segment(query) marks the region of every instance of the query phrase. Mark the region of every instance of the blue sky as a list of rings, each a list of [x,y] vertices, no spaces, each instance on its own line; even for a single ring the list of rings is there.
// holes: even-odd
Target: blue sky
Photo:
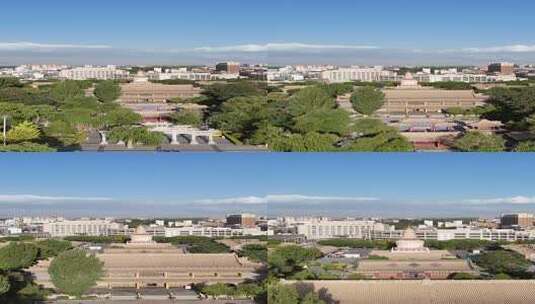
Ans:
[[[522,0],[500,1],[496,0],[446,1],[413,0],[409,1],[382,0],[372,1],[337,0],[329,1],[274,0],[266,1],[230,0],[180,1],[166,0],[144,1],[139,0],[123,1],[95,0],[88,2],[62,0],[52,1],[13,1],[3,4],[2,28],[0,32],[0,64],[50,61],[100,63],[207,63],[228,58],[250,62],[291,63],[327,62],[364,64],[369,63],[480,63],[502,59],[524,62],[535,62],[535,39],[532,28],[532,20],[535,2]]]
[[[6,216],[35,214],[44,215],[56,214],[70,216],[190,216],[209,215],[218,216],[235,212],[254,212],[260,214],[330,215],[357,216],[445,216],[478,215],[491,216],[510,211],[535,211],[535,190],[532,185],[535,178],[535,159],[528,154],[183,154],[179,156],[168,154],[7,154],[0,157],[0,166],[3,176],[0,189],[0,215]]]

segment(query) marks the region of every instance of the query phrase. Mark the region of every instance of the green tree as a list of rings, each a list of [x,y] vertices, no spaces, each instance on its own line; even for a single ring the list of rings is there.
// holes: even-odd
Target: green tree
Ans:
[[[199,111],[195,111],[185,110],[187,111],[183,111],[172,113],[169,117],[170,121],[175,124],[180,125],[190,125],[195,127],[199,127],[202,123],[202,116],[200,112]]]
[[[498,273],[500,274],[496,274],[495,277],[496,280],[508,280],[512,279],[511,276],[504,273]]]
[[[359,88],[353,93],[351,97],[351,101],[355,110],[360,113],[364,115],[372,115],[384,105],[385,97],[383,92],[373,87],[368,86]]]
[[[57,256],[61,253],[66,251],[72,249],[72,246],[70,242],[61,240],[48,239],[48,240],[39,241],[39,242],[35,243],[39,250],[38,259],[46,259]]]
[[[182,237],[174,237],[168,238],[156,237],[155,240],[161,243],[171,243],[175,245],[187,245],[190,253],[227,253],[231,250],[229,247],[223,244],[218,242],[211,238],[194,236],[184,236]]]
[[[220,83],[214,84],[209,86],[204,89],[203,94],[208,98],[202,102],[213,108],[217,109],[220,105],[229,100],[238,97],[242,97],[261,96],[266,94],[265,89],[260,87],[259,84],[253,82],[247,81],[240,81],[238,82],[222,84]]]
[[[347,134],[350,121],[349,113],[347,111],[340,109],[317,109],[306,114],[295,118],[295,125],[293,129],[298,132],[304,134],[311,132],[326,133],[334,133],[341,136]]]
[[[505,123],[516,122],[522,121],[526,118],[535,113],[535,87],[527,87],[523,88],[494,88],[489,91],[490,98],[488,102],[494,106],[494,111],[486,115],[490,118],[499,120]]]
[[[17,270],[26,268],[31,266],[35,261],[37,257],[38,253],[38,249],[35,245],[27,243],[18,243],[14,242],[4,247],[0,248],[0,270],[6,271],[9,270]]]
[[[449,276],[449,279],[454,280],[474,280],[479,278],[473,274],[460,272],[461,273],[455,273]]]
[[[123,108],[117,108],[104,113],[104,117],[101,123],[102,123],[103,127],[110,128],[122,126],[130,126],[139,124],[143,122],[143,117],[139,114],[129,109]]]
[[[487,135],[480,132],[469,132],[454,141],[453,147],[458,150],[464,152],[499,152],[504,151],[505,147],[505,140],[501,136],[497,135]]]
[[[220,296],[234,296],[236,293],[236,288],[230,285],[223,283],[217,283],[215,284],[207,285],[201,288],[201,292],[206,295],[215,297]]]
[[[498,250],[487,251],[473,259],[476,264],[492,274],[498,275],[499,274],[506,274],[512,277],[519,278],[523,278],[530,266],[532,266],[531,262],[525,259],[524,255],[511,251],[498,249]]]
[[[50,91],[52,98],[58,101],[63,102],[67,101],[74,98],[82,97],[84,96],[84,92],[82,88],[82,84],[76,81],[71,80],[67,80],[58,83],[54,85]]]
[[[385,124],[380,120],[368,118],[363,118],[356,121],[352,127],[353,138],[342,145],[342,150],[356,152],[410,152],[414,151],[414,148],[410,142],[399,134],[398,130]]]
[[[95,285],[98,280],[103,276],[103,264],[96,256],[88,255],[85,251],[78,249],[63,252],[52,261],[48,271],[54,286],[60,290],[60,291],[70,295],[80,297],[88,290]]]
[[[77,147],[86,140],[87,136],[86,132],[78,129],[74,126],[68,122],[63,120],[55,120],[50,122],[47,126],[43,128],[43,132],[45,137],[49,138],[49,141],[54,141],[58,145],[62,147]]]
[[[280,277],[284,277],[295,272],[302,270],[306,262],[312,261],[322,256],[322,253],[316,248],[306,248],[299,246],[291,245],[293,246],[284,246],[276,248],[268,257],[268,261],[270,273]]]
[[[241,140],[249,139],[257,130],[260,125],[268,119],[267,102],[264,97],[259,97],[251,96],[249,97],[237,97],[227,101],[221,106],[221,110],[212,117],[211,121],[215,127],[231,133],[232,135],[237,137]]]
[[[336,106],[336,102],[334,98],[330,96],[322,89],[318,87],[308,87],[301,90],[295,94],[291,97],[288,102],[288,112],[294,117],[298,117],[306,114],[315,110],[324,109],[322,110],[334,109]]]
[[[242,283],[237,286],[236,294],[239,295],[252,298],[257,297],[264,292],[264,288],[263,288],[257,284],[253,283]]]
[[[353,90],[353,83],[335,83],[333,84],[327,84],[319,85],[319,87],[325,91],[329,96],[335,97],[346,94],[351,93]]]
[[[35,140],[39,138],[41,133],[38,127],[34,124],[30,122],[26,121],[17,125],[8,131],[6,135],[6,138],[9,143],[15,143],[30,142]]]
[[[523,141],[518,144],[515,149],[516,152],[535,152],[535,141]]]
[[[278,132],[271,128],[271,133],[267,139],[267,143],[270,149],[280,152],[323,152],[334,151],[335,149],[334,145],[339,139],[336,135],[330,134],[320,134],[315,132],[311,132],[303,135],[301,134],[290,134]]]
[[[472,84],[463,82],[447,81],[443,81],[445,82],[424,83],[422,84],[425,86],[429,86],[440,89],[447,90],[473,90]]]
[[[242,247],[239,253],[242,256],[248,257],[251,260],[257,262],[267,262],[267,247],[263,245],[257,244],[250,244]]]
[[[395,246],[394,242],[386,240],[367,240],[345,239],[331,239],[329,240],[322,240],[318,242],[319,245],[326,246],[340,247],[359,248],[363,248],[383,250],[389,250]]]
[[[23,85],[18,78],[12,77],[0,77],[0,89],[15,87],[22,87]]]
[[[310,292],[306,294],[301,301],[300,304],[327,304],[326,302],[320,299],[319,295],[313,292]]]
[[[164,141],[165,137],[162,133],[156,132],[152,132],[147,129],[143,127],[131,126],[121,126],[113,128],[109,133],[108,137],[110,141],[115,142],[121,141],[126,142],[128,147],[131,148],[136,144],[153,145],[159,145]]]
[[[121,88],[117,82],[113,81],[103,81],[98,83],[95,87],[94,94],[98,99],[99,101],[104,102],[112,102],[116,100],[120,97],[121,93]]]
[[[22,143],[18,144],[12,144],[5,146],[0,145],[0,152],[56,152],[57,150],[48,146],[48,145],[33,143]]]
[[[11,285],[10,284],[9,278],[7,276],[3,275],[0,274],[0,296],[6,293],[10,290]]]
[[[299,304],[299,295],[295,287],[290,285],[285,285],[278,283],[269,284],[267,289],[268,299],[268,304]]]

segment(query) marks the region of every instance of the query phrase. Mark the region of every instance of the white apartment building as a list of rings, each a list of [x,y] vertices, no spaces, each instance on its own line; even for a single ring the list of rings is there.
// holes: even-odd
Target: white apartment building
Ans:
[[[517,77],[513,74],[514,75],[490,75],[482,74],[454,73],[453,72],[442,74],[438,74],[424,73],[420,72],[412,76],[419,82],[429,83],[442,82],[454,82],[477,83],[488,83],[499,82],[516,81]]]
[[[114,66],[100,67],[86,66],[84,67],[78,67],[70,69],[63,70],[59,72],[59,77],[63,79],[74,80],[86,80],[90,79],[105,80],[110,80],[125,79],[129,76],[129,72],[124,70],[118,69]]]
[[[388,79],[397,75],[395,72],[384,70],[384,67],[377,66],[379,67],[367,68],[354,67],[348,68],[341,68],[329,70],[321,72],[321,79],[330,83],[339,83],[355,81],[370,82],[380,81]]]
[[[485,229],[463,228],[457,229],[445,229],[423,230],[416,231],[417,236],[421,239],[426,240],[436,240],[443,241],[465,239],[479,240],[496,241],[506,241],[510,242],[522,240],[528,240],[535,239],[535,230],[531,231],[518,231],[511,229]]]
[[[48,223],[43,223],[43,232],[48,233],[53,237],[82,236],[105,236],[113,234],[112,232],[121,229],[121,225],[109,220],[101,220],[97,219],[93,220],[87,220],[82,219],[78,220],[67,220]]]
[[[323,221],[298,224],[297,227],[297,233],[304,236],[309,240],[316,240],[334,238],[340,238],[371,239],[373,238],[374,232],[385,232],[394,230],[391,226],[374,221],[360,220],[354,221]]]
[[[150,79],[157,80],[171,80],[178,79],[183,80],[200,81],[223,80],[227,80],[236,79],[240,78],[239,74],[213,74],[209,72],[198,72],[188,71],[187,68],[172,69],[168,69],[163,72],[161,68],[157,68],[147,73]]]
[[[264,236],[268,233],[257,228],[248,228],[234,229],[226,227],[212,227],[194,226],[189,227],[165,227],[165,237],[188,236],[213,237],[221,237],[250,236]]]

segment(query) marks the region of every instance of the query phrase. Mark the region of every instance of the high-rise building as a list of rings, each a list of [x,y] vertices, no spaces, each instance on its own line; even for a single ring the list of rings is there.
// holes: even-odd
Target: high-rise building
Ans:
[[[533,227],[535,223],[535,215],[533,214],[523,213],[519,213],[517,214],[508,214],[502,215],[501,220],[501,226],[504,227],[517,227],[526,228]]]
[[[225,62],[223,63],[218,63],[216,66],[216,71],[220,72],[224,72],[228,74],[239,74],[240,72],[240,63],[236,62]]]
[[[238,226],[251,228],[256,227],[256,216],[253,214],[239,214],[235,215],[228,215],[226,219],[226,224],[229,226]]]
[[[488,67],[488,72],[491,73],[497,73],[507,75],[514,74],[514,64],[512,63],[503,62],[499,63],[491,63]]]

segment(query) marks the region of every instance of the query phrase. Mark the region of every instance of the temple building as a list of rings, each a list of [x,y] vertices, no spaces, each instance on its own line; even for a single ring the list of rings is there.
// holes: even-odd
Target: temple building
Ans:
[[[396,241],[396,247],[392,249],[392,253],[430,253],[430,250],[424,246],[425,242],[417,238],[416,232],[412,229],[408,229],[404,231],[401,240]]]
[[[445,90],[428,87],[420,86],[411,74],[407,73],[399,86],[394,88],[385,88],[383,91],[385,95],[385,103],[382,109],[378,110],[378,114],[400,114],[407,115],[433,113],[440,113],[449,108],[456,107],[466,109],[484,105],[488,97],[480,94],[476,94],[473,90]]]
[[[374,250],[370,252],[370,256],[380,257],[380,259],[370,259],[358,261],[357,273],[371,279],[394,280],[446,279],[448,279],[452,274],[461,273],[477,274],[477,271],[472,268],[467,261],[458,258],[449,252],[444,250],[431,250],[424,246],[424,241],[418,239],[414,230],[408,228],[403,234],[402,238],[396,242],[396,247],[389,251],[381,250]]]
[[[245,258],[241,258],[234,254],[189,254],[182,249],[169,244],[163,244],[154,242],[151,235],[140,226],[131,237],[131,241],[126,244],[112,244],[93,253],[104,264],[105,276],[98,282],[96,287],[100,289],[116,289],[129,288],[139,290],[149,288],[159,288],[168,289],[179,288],[199,283],[223,283],[236,284],[248,279],[255,279],[262,266],[261,264],[251,262]],[[28,270],[34,274],[37,283],[48,288],[54,288],[47,271],[51,261],[42,261]]]
[[[172,113],[178,110],[177,104],[168,102],[174,98],[185,99],[201,96],[201,89],[190,84],[186,84],[170,85],[150,82],[147,77],[140,74],[131,83],[121,84],[121,95],[118,100],[123,106],[129,108],[135,112],[143,116],[145,122],[159,122],[166,121],[168,116]]]

